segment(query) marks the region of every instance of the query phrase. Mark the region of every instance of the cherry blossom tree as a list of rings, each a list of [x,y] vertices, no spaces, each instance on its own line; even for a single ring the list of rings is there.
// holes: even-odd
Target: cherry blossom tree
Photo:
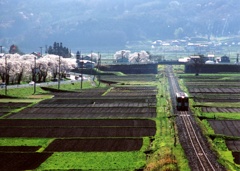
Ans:
[[[147,63],[151,62],[150,57],[150,55],[145,51],[143,51],[131,53],[131,51],[127,50],[123,50],[121,51],[117,51],[114,55],[114,57],[116,61],[117,62],[134,63]]]
[[[8,57],[4,55],[1,59],[0,57],[0,76],[2,80],[2,82],[5,82],[6,84],[7,80],[6,82],[7,78],[7,68],[8,68],[6,64],[6,61]]]
[[[31,76],[31,80],[35,80],[37,82],[46,82],[47,78],[56,78],[59,73],[61,78],[68,72],[76,67],[76,63],[75,59],[65,58],[60,57],[56,55],[48,55],[38,58],[37,56],[30,54],[25,55],[13,54],[5,54],[4,57],[0,58],[0,77],[2,80],[2,82],[6,82],[6,84],[12,83],[13,84],[20,84],[23,78],[30,78]],[[30,81],[30,79],[27,80]],[[60,67],[60,72],[59,70]]]
[[[14,65],[15,69],[14,74],[16,78],[14,78],[18,81],[15,83],[20,84],[23,78],[23,77],[28,78],[30,74],[30,67],[35,56],[36,55],[25,55],[21,56],[20,55],[13,57],[12,55],[11,60],[12,62],[13,60],[15,64]]]
[[[7,84],[12,83],[12,84],[16,83],[20,83],[21,79],[23,75],[23,73],[25,66],[20,62],[19,61],[19,56],[21,55],[15,54],[8,54],[4,55],[0,60],[0,75],[3,83],[4,81]]]

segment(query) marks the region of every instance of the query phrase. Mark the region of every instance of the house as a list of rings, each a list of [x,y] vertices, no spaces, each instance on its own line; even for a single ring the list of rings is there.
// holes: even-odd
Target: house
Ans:
[[[230,58],[227,56],[225,55],[221,57],[221,61],[219,62],[224,63],[230,63]]]
[[[79,60],[78,63],[78,67],[81,68],[94,68],[95,62],[94,62],[87,60]]]

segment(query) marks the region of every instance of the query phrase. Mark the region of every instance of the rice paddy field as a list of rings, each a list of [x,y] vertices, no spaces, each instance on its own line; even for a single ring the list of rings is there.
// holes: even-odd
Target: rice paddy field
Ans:
[[[59,168],[64,169],[98,169],[109,170],[114,169],[121,170],[141,168],[145,165],[145,152],[150,144],[150,138],[156,134],[156,122],[153,120],[156,115],[156,97],[157,91],[155,86],[142,86],[141,88],[134,86],[128,86],[126,87],[114,87],[106,93],[107,89],[94,89],[84,90],[83,92],[53,93],[53,98],[44,100],[33,105],[29,103],[1,103],[1,115],[2,117],[0,126],[1,132],[0,136],[1,148],[1,169],[19,170],[30,170],[35,169],[46,170]],[[29,165],[24,164],[27,159]],[[148,99],[151,103],[145,100]],[[22,145],[21,139],[24,143]]]
[[[9,91],[7,96],[2,96],[0,104],[0,152],[1,170],[106,170],[142,170],[158,168],[175,168],[188,167],[184,158],[184,154],[179,143],[174,151],[178,154],[178,161],[172,149],[174,134],[174,128],[168,129],[172,124],[167,118],[168,112],[165,110],[168,108],[167,97],[167,92],[163,90],[159,83],[160,79],[166,86],[165,79],[156,75],[130,75],[117,78],[108,76],[100,78],[106,82],[112,80],[118,84],[82,89],[66,91],[68,88],[64,87],[65,91],[52,91],[55,87],[47,89],[46,86],[42,91],[39,87],[36,94],[27,93],[29,90],[24,90],[26,96],[18,94],[16,90]]]

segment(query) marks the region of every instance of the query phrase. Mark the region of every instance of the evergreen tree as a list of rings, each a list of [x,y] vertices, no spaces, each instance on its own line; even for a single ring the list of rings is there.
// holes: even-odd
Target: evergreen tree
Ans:
[[[13,44],[13,45],[10,46],[9,53],[12,54],[17,53],[21,55],[24,53],[20,51],[18,47],[18,46]]]
[[[54,42],[53,47],[51,46],[49,46],[48,51],[49,54],[52,54],[59,55],[65,58],[71,57],[71,55],[67,47],[63,47],[63,46],[62,42],[58,43],[59,42]]]

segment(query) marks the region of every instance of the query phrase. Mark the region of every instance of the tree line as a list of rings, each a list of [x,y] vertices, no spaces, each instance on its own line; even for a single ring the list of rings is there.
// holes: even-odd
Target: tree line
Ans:
[[[64,58],[68,58],[71,57],[71,53],[69,49],[67,47],[63,47],[63,46],[62,42],[58,43],[59,42],[55,42],[54,41],[53,46],[49,46],[48,50],[47,48],[47,53],[50,54],[58,55],[64,57]]]
[[[58,75],[60,78],[64,78],[67,72],[68,72],[76,67],[76,63],[75,60],[72,60],[64,58],[59,56],[53,55],[49,55],[49,54],[39,58],[34,55],[30,54],[26,55],[21,55],[14,53],[16,54],[6,54],[1,58],[0,59],[0,79],[5,83],[8,85],[11,84],[21,84],[21,82],[35,81],[39,83],[42,82],[47,82],[45,81],[52,79],[56,79]]]

